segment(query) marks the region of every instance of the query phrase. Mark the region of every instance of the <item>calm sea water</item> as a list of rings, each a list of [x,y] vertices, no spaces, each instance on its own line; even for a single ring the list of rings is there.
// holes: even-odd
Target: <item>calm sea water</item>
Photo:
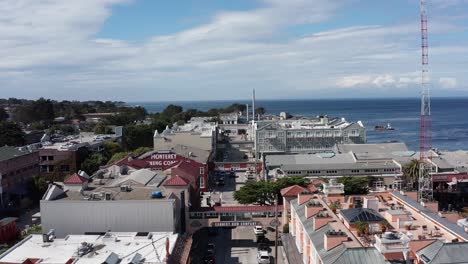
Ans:
[[[268,114],[278,114],[283,111],[288,112],[293,115],[314,116],[325,114],[329,116],[345,117],[349,121],[362,121],[368,130],[368,143],[396,141],[405,142],[411,150],[418,150],[419,145],[420,100],[416,98],[406,98],[404,99],[334,99],[312,100],[257,100],[256,105],[264,107]],[[432,98],[432,109],[433,147],[446,150],[468,149],[468,98]],[[185,109],[193,108],[205,111],[212,108],[222,108],[234,103],[251,103],[246,101],[182,101],[178,102],[134,102],[128,104],[144,106],[148,112],[160,112],[169,104],[176,104],[181,106]],[[374,131],[374,125],[385,125],[389,123],[396,129],[392,131]]]

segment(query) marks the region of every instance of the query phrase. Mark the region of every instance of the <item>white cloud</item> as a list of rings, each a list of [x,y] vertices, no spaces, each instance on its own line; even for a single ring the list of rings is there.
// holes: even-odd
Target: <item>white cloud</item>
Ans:
[[[439,79],[439,84],[444,88],[455,88],[457,86],[457,82],[456,78],[455,78],[444,77]]]
[[[111,14],[111,7],[117,4],[138,3],[138,1],[115,0],[16,0],[0,2],[0,90],[3,96],[20,96],[29,97],[50,96],[73,99],[93,98],[135,100],[188,99],[226,99],[232,97],[243,97],[253,86],[266,96],[275,97],[290,96],[300,97],[307,95],[312,96],[319,92],[332,94],[335,87],[353,89],[359,87],[367,88],[412,87],[418,85],[420,53],[418,42],[419,25],[417,19],[402,24],[382,25],[362,25],[305,34],[300,37],[292,34],[287,30],[298,25],[324,23],[334,18],[338,12],[347,11],[340,8],[344,1],[310,0],[262,0],[260,7],[248,11],[218,12],[206,24],[164,36],[154,36],[147,41],[133,42],[116,39],[104,39],[95,37]],[[451,72],[461,84],[465,74],[455,71],[465,64],[468,45],[431,47],[431,75],[436,80],[445,76],[445,72]],[[459,26],[446,21],[434,21],[431,25],[431,34],[461,31]]]

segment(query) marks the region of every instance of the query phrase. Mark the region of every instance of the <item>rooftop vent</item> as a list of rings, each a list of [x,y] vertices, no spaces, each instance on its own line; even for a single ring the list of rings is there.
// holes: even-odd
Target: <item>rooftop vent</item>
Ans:
[[[82,242],[78,249],[78,255],[79,257],[83,257],[85,255],[89,253],[93,250],[93,245],[92,243]]]
[[[161,191],[155,191],[151,193],[151,198],[155,199],[159,199],[163,198],[163,195]]]
[[[43,240],[44,243],[53,242],[55,237],[55,229],[50,229],[48,233],[46,234],[42,234]]]
[[[120,187],[120,191],[123,192],[130,192],[131,190],[130,186],[126,185],[121,185]]]

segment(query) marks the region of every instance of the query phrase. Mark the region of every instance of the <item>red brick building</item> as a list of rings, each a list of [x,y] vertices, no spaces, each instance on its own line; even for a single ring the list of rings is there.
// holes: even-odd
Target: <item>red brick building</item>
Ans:
[[[33,176],[37,175],[39,172],[39,164],[38,166],[39,159],[38,152],[21,151],[13,147],[4,146],[6,147],[0,147],[0,165],[1,185],[0,192],[2,196],[1,202],[5,205],[13,198],[16,196],[21,197],[26,194],[27,182],[31,180]]]
[[[152,151],[142,155],[133,161],[134,162],[138,160],[145,161],[152,170],[166,170],[178,165],[181,161],[185,161],[182,166],[188,167],[184,165],[189,163],[191,168],[190,170],[193,175],[198,178],[198,182],[199,190],[203,192],[207,191],[208,185],[207,179],[209,171],[209,161],[210,153],[205,151],[189,147],[184,147],[180,146],[170,151]],[[185,155],[183,154],[185,150]]]

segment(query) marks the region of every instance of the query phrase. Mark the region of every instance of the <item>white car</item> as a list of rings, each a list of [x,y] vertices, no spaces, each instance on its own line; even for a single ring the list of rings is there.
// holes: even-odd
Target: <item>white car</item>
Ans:
[[[254,230],[255,235],[264,235],[264,231],[262,227],[263,226],[256,226],[255,225]]]
[[[270,264],[270,256],[268,252],[269,251],[260,250],[262,251],[258,251],[257,258],[259,264]]]

